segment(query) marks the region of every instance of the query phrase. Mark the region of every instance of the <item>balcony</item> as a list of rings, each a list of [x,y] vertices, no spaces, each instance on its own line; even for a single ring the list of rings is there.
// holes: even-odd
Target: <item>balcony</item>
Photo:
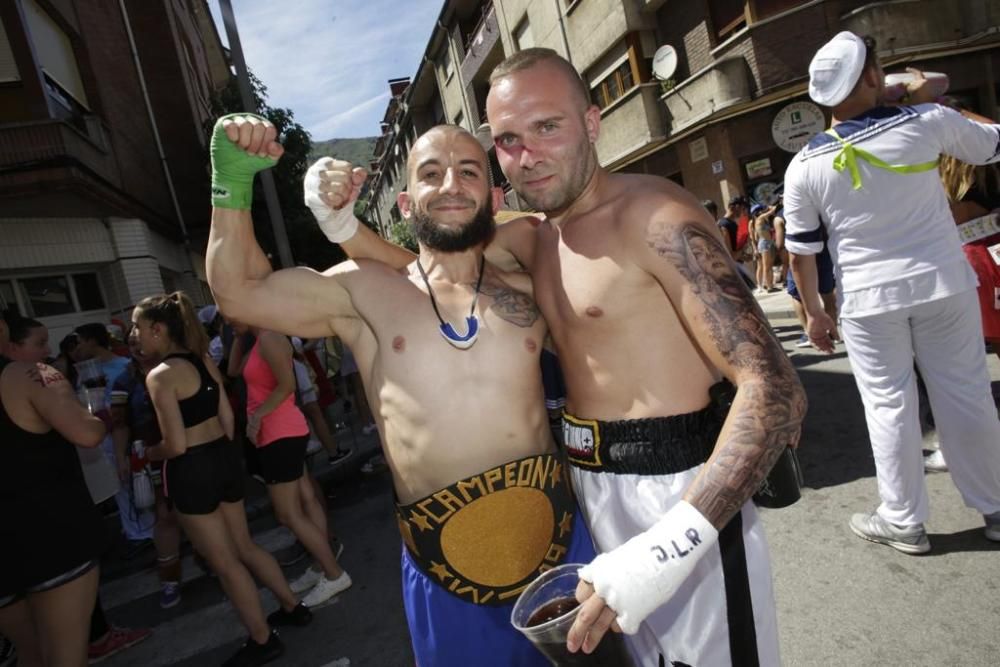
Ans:
[[[841,28],[863,35],[871,35],[877,40],[880,54],[884,56],[903,55],[937,47],[969,44],[991,35],[996,38],[1000,24],[1000,2],[992,0],[891,0],[870,4],[848,13],[841,18]]]
[[[0,168],[4,172],[0,180],[0,189],[4,194],[3,208],[9,215],[66,215],[70,210],[78,214],[97,213],[105,214],[123,204],[120,175],[113,155],[66,122],[54,120],[0,125]],[[101,136],[104,130],[95,116],[85,118],[87,129]]]
[[[65,160],[74,161],[91,170],[109,182],[117,183],[118,179],[112,156],[80,132],[65,122],[52,120],[37,122],[0,125],[0,167],[13,167],[29,164]],[[94,127],[94,131],[100,132],[100,127]],[[88,128],[96,124],[87,122]]]
[[[750,70],[745,59],[739,56],[734,56],[719,61],[697,73],[661,96],[667,110],[670,134],[676,134],[724,109],[750,101],[754,84]]]
[[[488,60],[492,61],[491,54],[499,40],[500,32],[495,8],[491,5],[472,33],[465,47],[465,55],[461,64],[461,71],[462,81],[471,82],[475,80]],[[489,72],[485,72],[483,76],[488,76]]]
[[[604,166],[613,169],[623,160],[652,143],[664,139],[664,119],[658,99],[659,95],[659,85],[654,83],[640,85],[635,87],[602,111],[601,130],[597,145],[597,150],[600,163]]]

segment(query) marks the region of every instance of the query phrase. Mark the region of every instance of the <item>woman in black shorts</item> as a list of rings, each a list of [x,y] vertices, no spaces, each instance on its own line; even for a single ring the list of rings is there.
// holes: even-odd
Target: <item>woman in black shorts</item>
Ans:
[[[225,665],[258,665],[280,656],[284,649],[275,631],[268,627],[286,624],[304,625],[312,619],[309,610],[296,600],[275,558],[255,544],[250,536],[243,504],[244,488],[243,466],[238,448],[232,442],[233,414],[223,388],[219,371],[207,356],[208,341],[188,298],[181,291],[168,295],[150,297],[140,302],[133,311],[134,333],[143,354],[158,356],[163,361],[147,374],[146,383],[164,441],[146,450],[149,460],[165,460],[162,476],[165,493],[175,506],[181,525],[197,551],[206,558],[251,636],[246,643]],[[282,607],[265,619],[252,573],[275,594]]]
[[[44,364],[11,361],[6,355],[9,343],[7,322],[0,321],[0,543],[3,555],[0,570],[0,632],[16,644],[20,665],[86,666],[90,618],[98,586],[98,560],[108,541],[102,518],[92,503],[74,446],[97,447],[108,432],[104,423],[84,410],[68,382],[58,371]],[[13,327],[22,325],[11,316]]]
[[[309,607],[319,605],[352,585],[351,577],[339,565],[330,545],[327,516],[305,471],[304,464],[309,428],[304,415],[295,404],[296,382],[293,366],[293,349],[289,339],[280,334],[234,323],[234,331],[238,334],[230,359],[231,368],[241,368],[247,389],[247,437],[256,447],[261,470],[278,520],[290,530],[314,559],[314,564],[293,585],[293,590],[300,592],[309,590],[303,601]],[[244,360],[240,341],[248,330],[257,340]]]

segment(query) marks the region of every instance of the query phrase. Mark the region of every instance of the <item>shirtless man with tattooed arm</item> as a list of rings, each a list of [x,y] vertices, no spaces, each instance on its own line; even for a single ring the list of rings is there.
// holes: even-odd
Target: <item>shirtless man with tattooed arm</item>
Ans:
[[[587,88],[571,65],[550,49],[525,49],[500,64],[492,75],[487,111],[499,163],[512,186],[530,206],[547,214],[543,224],[523,219],[501,226],[488,252],[491,259],[507,251],[533,277],[535,299],[548,322],[568,388],[564,428],[574,486],[601,555],[582,571],[578,595],[584,602],[567,642],[570,649],[591,652],[613,623],[632,636],[630,643],[639,664],[780,665],[768,553],[759,515],[749,500],[786,446],[796,447],[807,402],[798,377],[696,198],[663,178],[609,173],[599,166],[595,149],[600,127],[600,110],[590,103]],[[735,399],[725,419],[713,407],[708,391],[725,376],[736,385]],[[394,261],[390,253],[366,236],[364,246],[344,245],[349,252]]]
[[[412,145],[407,167],[408,189],[397,199],[402,214],[414,222],[421,253],[400,271],[374,261],[345,262],[322,273],[299,267],[272,273],[253,235],[248,202],[254,171],[271,166],[282,153],[273,126],[253,116],[220,119],[212,139],[214,211],[208,253],[208,279],[221,311],[229,318],[255,326],[310,338],[338,335],[354,353],[381,437],[395,486],[397,517],[405,545],[402,564],[404,602],[417,662],[424,666],[464,667],[472,655],[482,665],[545,665],[549,663],[508,622],[517,593],[542,570],[565,561],[588,562],[594,555],[592,543],[573,500],[565,467],[557,458],[544,406],[539,364],[546,328],[532,297],[529,276],[506,273],[484,261],[483,248],[494,232],[493,214],[503,193],[489,185],[487,156],[474,137],[460,128],[444,126],[428,131]],[[337,186],[324,195],[331,206],[351,208],[363,179],[353,181],[350,168],[335,172]]]

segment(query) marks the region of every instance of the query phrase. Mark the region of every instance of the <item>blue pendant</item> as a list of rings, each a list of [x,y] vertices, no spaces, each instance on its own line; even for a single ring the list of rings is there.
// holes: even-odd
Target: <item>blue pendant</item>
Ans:
[[[477,339],[479,326],[477,317],[473,315],[466,318],[467,328],[467,333],[463,336],[459,335],[455,330],[451,323],[445,322],[439,325],[439,329],[443,337],[453,346],[460,349],[467,349],[473,345]]]

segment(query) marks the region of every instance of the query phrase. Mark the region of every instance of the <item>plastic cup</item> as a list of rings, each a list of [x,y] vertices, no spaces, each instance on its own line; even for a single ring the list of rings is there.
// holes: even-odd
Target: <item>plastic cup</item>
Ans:
[[[554,665],[561,667],[582,665],[586,666],[629,667],[633,664],[620,634],[608,631],[592,654],[585,654],[580,650],[571,654],[566,647],[567,635],[580,609],[574,595],[579,580],[578,571],[584,565],[572,563],[560,565],[541,574],[521,593],[512,610],[511,623],[519,631]]]
[[[95,359],[90,359],[73,364],[77,373],[79,386],[87,388],[103,387],[107,382],[99,361]]]

